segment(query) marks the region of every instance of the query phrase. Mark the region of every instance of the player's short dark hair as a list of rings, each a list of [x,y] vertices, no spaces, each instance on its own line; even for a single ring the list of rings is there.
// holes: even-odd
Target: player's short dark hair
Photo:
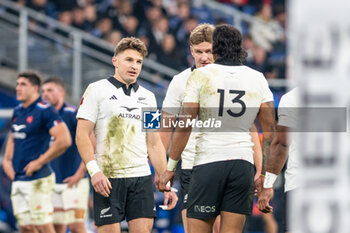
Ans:
[[[37,86],[40,88],[41,83],[41,79],[39,75],[36,71],[31,70],[27,70],[27,71],[22,72],[18,74],[17,79],[21,78],[25,78],[28,79],[28,80],[32,85]]]
[[[144,43],[139,39],[135,37],[127,37],[125,38],[124,38],[119,42],[115,48],[114,56],[115,56],[124,51],[128,49],[132,49],[137,51],[144,57],[146,57],[148,53],[147,49]]]
[[[228,59],[241,63],[246,59],[247,55],[246,51],[242,47],[242,36],[239,30],[232,26],[227,24],[217,25],[213,33],[213,53],[215,60],[219,59]]]
[[[60,86],[64,89],[65,89],[65,85],[63,80],[60,78],[55,76],[51,76],[53,77],[50,77],[43,82],[43,85],[49,83],[54,83],[59,86]]]
[[[189,40],[190,45],[197,45],[203,42],[213,43],[213,32],[215,28],[213,25],[209,24],[200,24],[191,32]]]

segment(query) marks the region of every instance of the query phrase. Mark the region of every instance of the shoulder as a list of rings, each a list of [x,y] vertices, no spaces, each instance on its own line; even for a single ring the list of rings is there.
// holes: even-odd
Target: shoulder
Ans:
[[[298,90],[299,89],[295,88],[293,89],[282,96],[279,105],[279,107],[288,107],[286,106],[292,107],[296,107],[297,103],[298,94]]]
[[[254,77],[260,78],[264,78],[265,80],[263,73],[260,72],[254,69],[244,65],[242,67],[241,65],[242,72],[250,74]]]
[[[174,82],[182,81],[182,79],[187,78],[189,77],[192,72],[192,69],[190,68],[188,68],[186,69],[173,77],[173,80],[172,78],[171,83]]]
[[[141,95],[144,97],[138,97],[141,98],[151,98],[149,97],[155,98],[155,96],[153,92],[140,85],[139,86],[139,91],[138,89],[139,95]]]
[[[106,79],[103,79],[96,81],[89,84],[88,88],[90,88],[97,89],[102,88],[109,84],[108,80]]]
[[[21,103],[19,104],[16,106],[15,105],[14,111],[17,111],[21,109],[22,108],[22,104]]]
[[[37,108],[40,109],[44,110],[45,109],[49,109],[51,106],[49,103],[42,100],[43,101],[39,101],[36,105]]]
[[[89,98],[91,99],[98,98],[103,95],[106,94],[106,90],[108,90],[109,86],[108,87],[109,83],[107,79],[103,79],[89,84],[85,91],[83,95],[84,98]]]
[[[75,113],[77,111],[77,107],[73,105],[67,104],[66,105],[63,109],[64,112],[70,112]]]
[[[74,119],[75,119],[77,111],[77,107],[73,106],[75,105],[66,104],[65,105],[62,112],[61,113],[63,118],[63,116],[70,117]]]

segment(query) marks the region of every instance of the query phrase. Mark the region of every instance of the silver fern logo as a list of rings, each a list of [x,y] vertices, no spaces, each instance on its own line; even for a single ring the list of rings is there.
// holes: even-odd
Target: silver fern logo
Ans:
[[[111,208],[112,207],[107,207],[109,208],[102,209],[100,213],[100,218],[112,217],[112,214],[106,214]]]

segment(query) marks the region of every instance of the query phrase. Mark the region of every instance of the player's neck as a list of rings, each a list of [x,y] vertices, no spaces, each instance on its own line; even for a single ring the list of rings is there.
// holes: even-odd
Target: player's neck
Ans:
[[[32,103],[33,103],[39,98],[39,94],[37,93],[35,94],[34,94],[27,100],[22,102],[22,106],[25,108],[29,107]]]
[[[121,78],[121,77],[116,74],[115,73],[113,77],[119,81],[120,82],[126,85],[126,88],[129,88],[129,85],[135,83],[136,81],[136,80],[130,83],[128,83]]]
[[[64,103],[64,100],[60,100],[57,104],[56,106],[55,104],[55,109],[58,111],[61,109]]]

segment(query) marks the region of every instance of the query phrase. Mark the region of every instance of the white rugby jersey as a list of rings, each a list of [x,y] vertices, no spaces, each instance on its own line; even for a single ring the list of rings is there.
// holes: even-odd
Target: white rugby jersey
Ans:
[[[214,118],[222,122],[221,131],[225,129],[225,132],[210,132],[206,129],[201,128],[197,141],[195,161],[193,166],[219,161],[237,159],[245,160],[254,164],[253,157],[253,145],[250,134],[250,129],[257,115],[260,105],[265,102],[273,101],[273,95],[264,76],[260,73],[246,66],[240,65],[223,65],[215,63],[206,66],[193,71],[187,82],[187,86],[183,102],[199,103],[200,106],[198,119],[203,120]]]
[[[295,88],[290,91],[284,95],[282,97],[279,104],[278,113],[278,125],[279,125],[291,128],[297,128],[297,107],[299,106],[298,102],[298,90],[299,89]],[[297,137],[297,133],[293,133],[289,133],[290,137],[289,153],[287,165],[287,168],[285,172],[285,191],[289,191],[293,189],[297,188],[298,184],[297,177],[298,173],[298,169],[300,165],[298,156],[297,141],[295,137]]]
[[[170,83],[162,106],[164,111],[175,115],[180,114],[186,88],[186,83],[194,68],[189,68],[174,76]],[[194,160],[196,143],[196,133],[192,132],[185,148],[181,155],[182,162],[180,167],[183,169],[192,169]]]
[[[156,100],[154,94],[136,83],[132,84],[126,90],[126,86],[113,77],[111,77],[90,84],[83,95],[79,109],[78,108],[77,118],[82,118],[95,123],[94,133],[96,138],[96,149],[95,158],[99,167],[108,178],[120,178],[146,176],[151,174],[148,162],[145,132],[142,132],[142,107],[156,107]]]

